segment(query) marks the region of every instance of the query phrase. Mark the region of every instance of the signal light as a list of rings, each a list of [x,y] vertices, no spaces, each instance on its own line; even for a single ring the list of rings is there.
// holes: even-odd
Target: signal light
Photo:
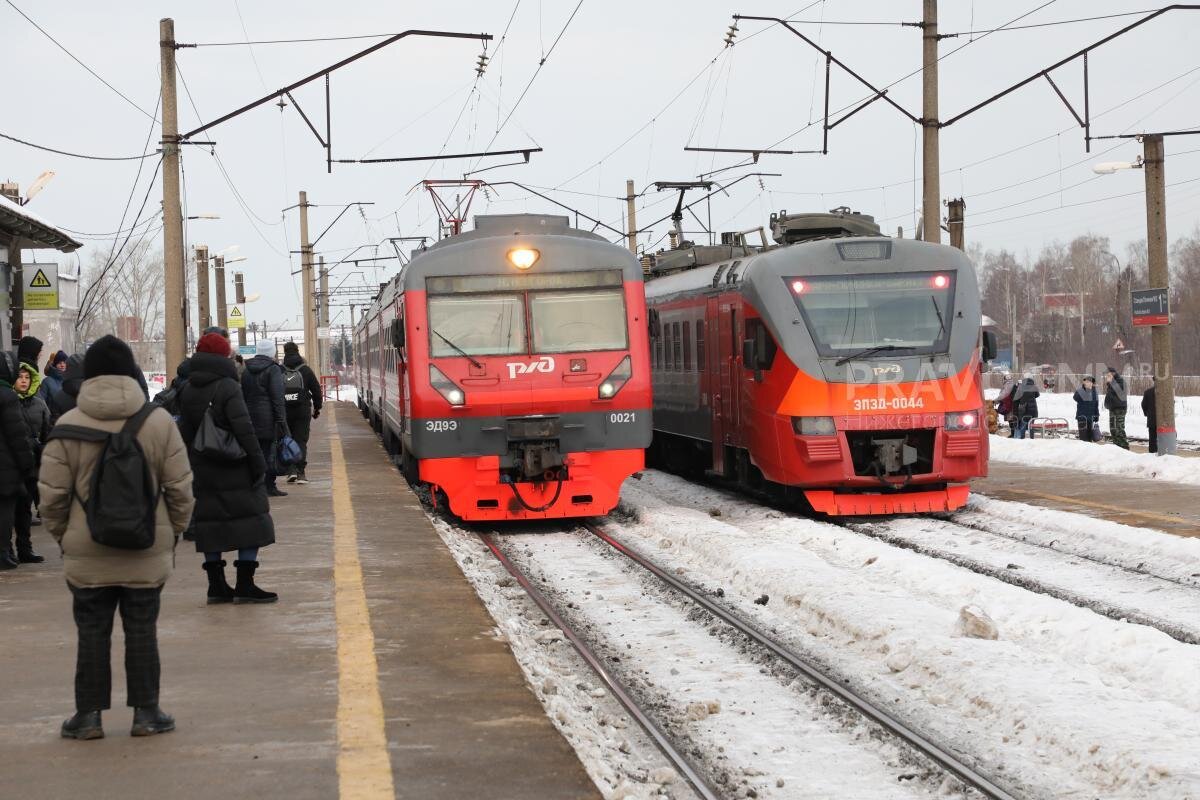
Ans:
[[[532,267],[540,258],[540,252],[532,248],[516,248],[508,252],[507,257],[510,263],[519,270],[526,270]]]
[[[794,293],[799,294],[803,293],[808,289],[807,285],[804,281],[800,280],[795,280],[791,283],[791,287]]]
[[[950,280],[948,276],[943,274],[938,274],[932,280],[933,287],[939,289],[944,289],[949,286]]]
[[[630,356],[626,355],[617,366],[604,380],[597,388],[598,399],[610,399],[615,396],[632,377],[632,368]]]
[[[974,430],[978,428],[980,417],[978,412],[970,411],[965,412],[951,412],[946,414],[945,419],[945,429],[948,431],[963,431]]]

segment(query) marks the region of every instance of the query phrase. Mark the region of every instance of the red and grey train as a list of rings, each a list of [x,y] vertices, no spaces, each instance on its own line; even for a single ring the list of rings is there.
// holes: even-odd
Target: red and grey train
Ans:
[[[463,520],[506,520],[604,515],[617,504],[622,481],[642,467],[652,433],[647,314],[641,265],[630,252],[594,234],[570,227],[567,217],[525,214],[476,216],[474,230],[449,237],[417,253],[382,290],[354,328],[360,407],[411,480],[425,482],[446,499],[451,511]]]
[[[881,236],[871,217],[839,209],[828,214],[772,215],[771,229],[778,246],[755,248],[739,244],[683,248],[658,254],[646,290],[651,319],[655,433],[652,460],[680,473],[704,471],[761,491],[796,496],[817,511],[835,516],[952,511],[966,503],[969,478],[987,475],[988,441],[983,419],[981,366],[995,348],[993,336],[981,333],[980,296],[972,263],[953,247]]]

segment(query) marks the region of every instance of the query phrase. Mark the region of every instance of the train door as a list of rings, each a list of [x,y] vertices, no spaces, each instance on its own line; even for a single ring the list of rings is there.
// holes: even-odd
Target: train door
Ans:
[[[740,351],[738,331],[736,303],[710,298],[710,314],[715,312],[717,328],[714,344],[709,350],[716,362],[710,371],[715,381],[712,403],[713,413],[713,470],[720,474],[730,474],[733,464],[727,463],[725,447],[737,444],[738,394],[739,387],[738,360]]]
[[[399,420],[399,430],[402,435],[408,432],[407,420],[410,412],[411,401],[408,383],[407,366],[407,342],[405,339],[396,351],[397,393],[397,408]],[[399,331],[403,332],[405,328],[405,321],[403,295],[400,295],[397,301],[397,310],[395,324]]]

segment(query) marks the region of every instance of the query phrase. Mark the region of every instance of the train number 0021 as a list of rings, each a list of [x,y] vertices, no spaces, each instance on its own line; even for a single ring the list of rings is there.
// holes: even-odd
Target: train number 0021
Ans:
[[[637,421],[636,412],[615,412],[610,414],[609,420],[610,424],[623,424],[634,423]]]
[[[429,420],[425,422],[425,430],[429,432],[448,432],[458,430],[458,420]]]

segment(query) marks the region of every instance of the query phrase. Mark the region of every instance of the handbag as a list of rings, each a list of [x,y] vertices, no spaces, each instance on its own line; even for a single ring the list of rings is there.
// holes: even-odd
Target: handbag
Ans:
[[[214,419],[212,403],[216,393],[215,388],[192,441],[192,448],[196,453],[215,460],[230,461],[238,461],[246,458],[247,454],[233,432],[219,426]]]
[[[289,435],[286,435],[277,441],[276,452],[277,463],[286,466],[297,463],[301,460],[302,452],[298,443]]]

